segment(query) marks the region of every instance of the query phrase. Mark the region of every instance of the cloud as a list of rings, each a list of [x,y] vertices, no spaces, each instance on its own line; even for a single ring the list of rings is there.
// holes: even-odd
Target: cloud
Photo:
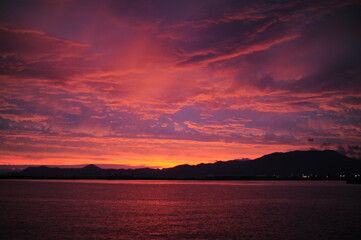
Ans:
[[[0,74],[7,78],[1,80],[11,82],[10,78],[15,78],[24,79],[53,81],[55,84],[67,81],[72,77],[89,71],[90,67],[94,67],[93,60],[95,55],[88,51],[90,46],[88,44],[84,44],[49,36],[42,32],[34,30],[17,29],[6,27],[1,27],[0,30],[1,41],[0,46]]]
[[[19,56],[30,61],[37,59],[58,60],[66,58],[77,57],[84,52],[90,46],[88,45],[74,42],[49,36],[40,31],[23,29],[17,29],[6,27],[0,27],[0,53],[3,57],[10,56]]]
[[[275,45],[279,44],[283,42],[292,40],[298,37],[298,35],[289,35],[291,36],[287,36],[276,39],[268,39],[262,42],[253,44],[250,44],[250,46],[245,46],[234,49],[225,53],[214,54],[212,53],[194,56],[187,60],[179,63],[180,66],[190,64],[199,63],[197,62],[210,63],[225,60],[253,53],[259,51],[265,50]]]
[[[81,162],[96,158],[105,163],[121,162],[132,165],[170,166],[179,163],[218,160],[246,157],[253,158],[269,152],[311,148],[324,142],[339,143],[355,146],[360,142],[360,60],[359,41],[360,4],[352,1],[283,2],[199,1],[190,4],[182,1],[38,1],[32,3],[4,1],[0,13],[0,83],[0,121],[3,144],[0,154],[4,159],[26,162],[26,158],[44,163]]]
[[[361,146],[357,145],[339,145],[337,151],[338,151],[342,154],[355,158],[361,158]]]

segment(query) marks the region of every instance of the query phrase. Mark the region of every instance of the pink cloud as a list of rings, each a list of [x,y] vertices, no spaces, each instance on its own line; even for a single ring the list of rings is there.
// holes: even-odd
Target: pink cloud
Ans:
[[[49,36],[40,31],[24,29],[17,29],[6,27],[0,27],[1,42],[0,43],[0,53],[2,57],[11,56],[20,56],[31,62],[35,60],[44,59],[52,61],[59,60],[66,58],[78,57],[81,54],[85,52],[89,45],[70,41]]]

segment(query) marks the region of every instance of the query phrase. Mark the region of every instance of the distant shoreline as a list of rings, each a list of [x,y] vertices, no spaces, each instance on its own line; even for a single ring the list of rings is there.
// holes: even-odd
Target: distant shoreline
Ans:
[[[193,180],[206,181],[204,180],[211,181],[226,181],[224,180],[233,181],[248,181],[252,180],[259,181],[345,181],[348,179],[342,178],[332,178],[334,177],[326,178],[283,178],[261,177],[227,177],[205,178],[77,178],[45,177],[28,177],[24,176],[20,177],[19,176],[15,177],[9,176],[0,176],[0,180],[3,179],[9,179],[7,180],[15,179],[32,180],[30,179],[51,180]]]
[[[344,182],[347,184],[361,184],[361,178],[319,178],[315,179],[295,178],[255,178],[257,177],[251,178],[219,178],[215,179],[209,178],[51,178],[29,177],[9,177],[1,176],[0,181],[3,180],[68,180],[75,181],[92,180],[96,181],[99,180],[114,181],[118,180],[127,181],[132,181],[136,180],[145,181],[200,181],[211,181],[215,182],[220,181],[279,181],[277,182],[286,181],[297,181],[307,182],[330,181],[337,181]]]
[[[357,159],[353,159],[331,150],[319,151],[312,150],[308,151],[295,151],[284,153],[272,153],[257,159],[245,161],[241,160],[219,161],[219,162],[194,165],[183,164],[171,168],[159,169],[142,168],[138,169],[103,169],[93,164],[80,168],[57,168],[44,166],[34,167],[29,167],[19,172],[15,171],[1,174],[0,178],[5,179],[66,179],[75,180],[79,179],[112,180],[206,180],[210,181],[225,180],[232,180],[243,181],[241,180],[280,181],[284,180],[291,181],[295,180],[302,181],[337,180],[344,181],[351,183],[358,183],[361,176],[361,161]]]

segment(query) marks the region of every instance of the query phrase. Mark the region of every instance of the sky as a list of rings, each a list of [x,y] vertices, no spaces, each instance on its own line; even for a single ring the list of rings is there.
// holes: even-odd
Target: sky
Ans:
[[[1,0],[0,8],[0,164],[66,165],[92,163],[125,165],[131,167],[169,167],[185,163],[192,164],[244,158],[253,159],[269,153],[295,150],[332,149],[356,158],[361,157],[361,1],[353,0],[298,1],[182,0],[6,0]]]

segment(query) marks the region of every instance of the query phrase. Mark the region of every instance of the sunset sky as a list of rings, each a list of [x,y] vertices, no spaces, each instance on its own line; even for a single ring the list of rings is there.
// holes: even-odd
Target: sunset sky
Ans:
[[[184,163],[193,164],[241,158],[254,158],[276,151],[319,149],[333,149],[354,157],[361,157],[361,1],[271,1],[181,0],[118,0],[1,0],[0,8],[0,164],[83,164],[87,163],[122,164],[130,166],[169,167]]]

